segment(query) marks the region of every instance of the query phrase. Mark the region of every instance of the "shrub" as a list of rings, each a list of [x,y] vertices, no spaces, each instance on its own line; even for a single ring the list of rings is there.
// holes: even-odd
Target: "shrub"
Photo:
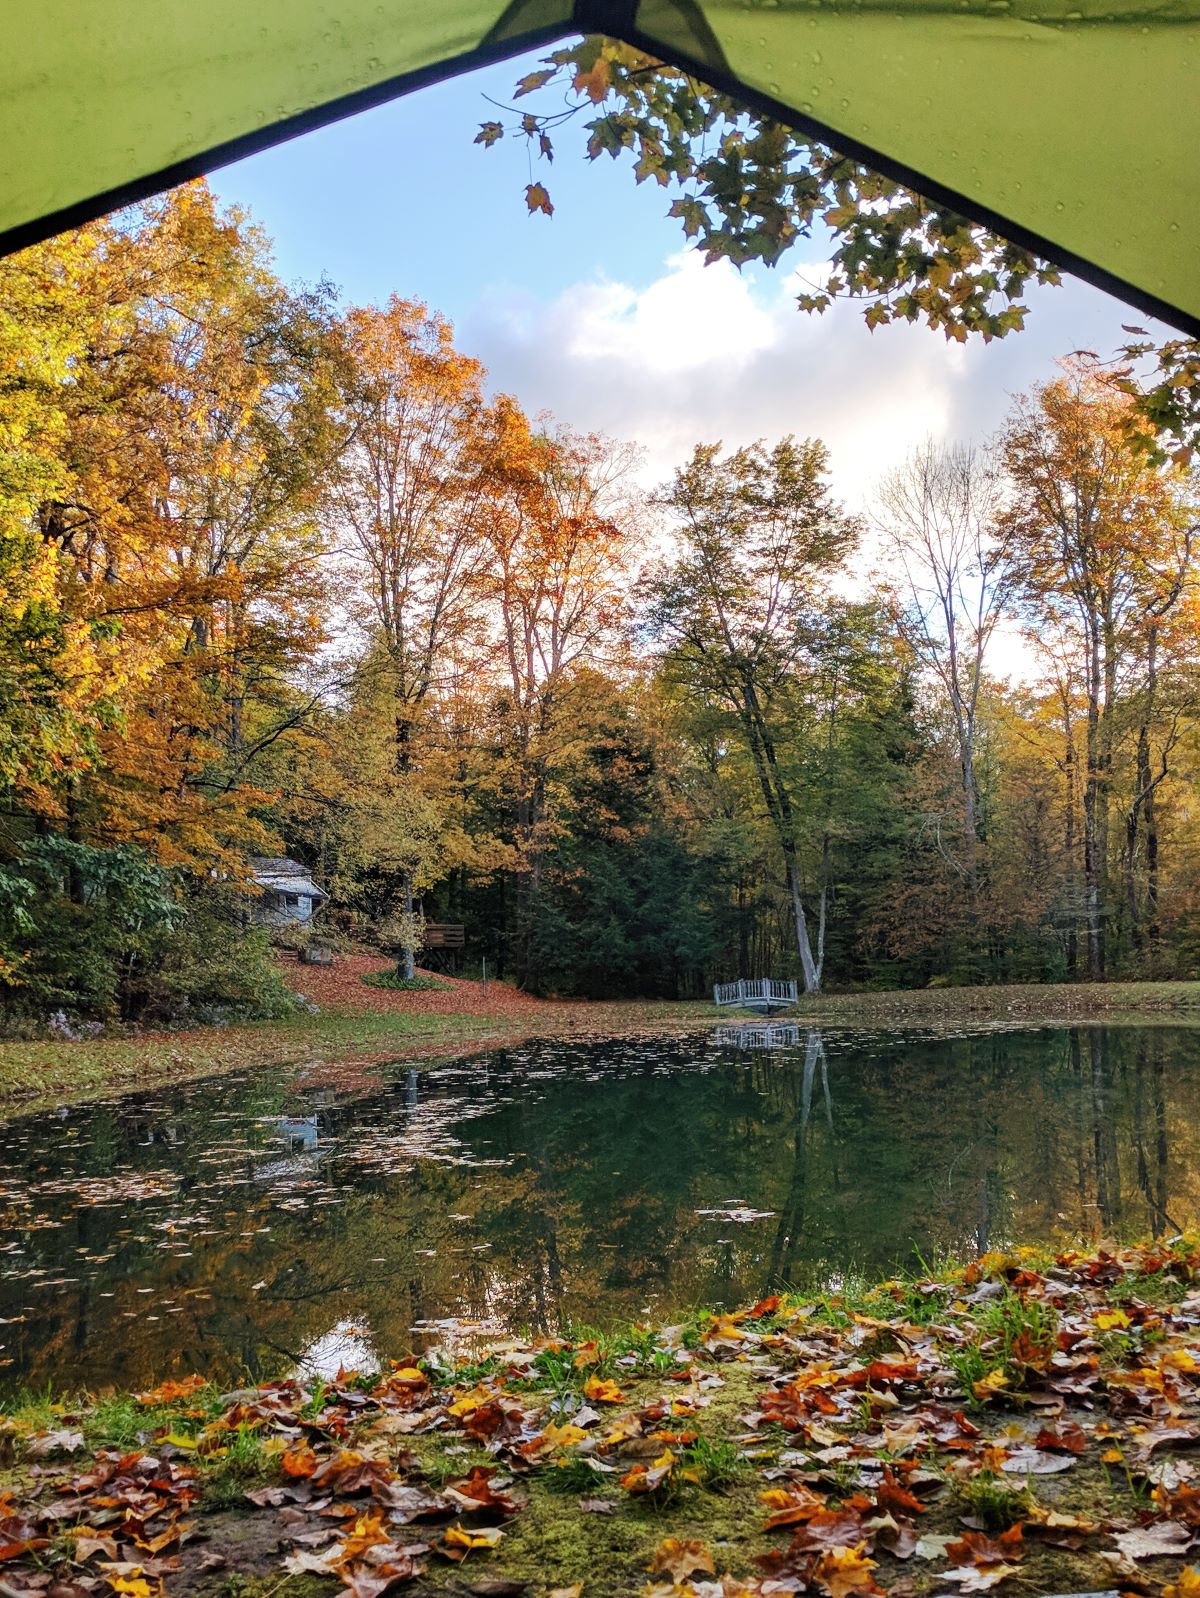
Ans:
[[[373,987],[406,992],[435,991],[449,991],[452,985],[427,974],[419,973],[411,979],[399,977],[395,970],[385,970],[363,975],[362,982]]]
[[[271,939],[267,930],[246,924],[243,899],[238,891],[222,884],[205,884],[188,896],[185,914],[178,924],[160,937],[132,977],[129,1005],[139,1020],[171,1026],[223,1024],[232,1021],[281,1018],[296,1011],[299,1001],[285,984],[271,958]]]
[[[127,846],[106,850],[55,835],[27,840],[12,863],[0,870],[0,975],[9,1015],[41,1016],[61,1010],[66,1021],[82,1017],[104,1019],[124,1011],[122,988],[126,975],[158,938],[168,934],[182,914],[167,874],[141,850]]]

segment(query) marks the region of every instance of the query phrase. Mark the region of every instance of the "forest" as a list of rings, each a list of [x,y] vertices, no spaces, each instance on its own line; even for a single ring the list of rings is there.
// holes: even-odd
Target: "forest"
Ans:
[[[833,495],[826,446],[785,432],[744,448],[702,439],[666,482],[648,485],[637,450],[498,395],[438,310],[395,296],[386,306],[346,307],[332,287],[284,284],[263,233],[198,182],[0,261],[0,992],[8,1035],[63,1020],[168,1025],[277,1014],[293,1003],[252,920],[251,858],[285,852],[307,865],[329,894],[324,930],[393,953],[399,982],[415,981],[425,921],[465,925],[465,963],[540,995],[688,997],[733,974],[795,975],[807,991],[1193,976],[1200,956],[1198,484],[1185,459],[1164,459],[1119,379],[1095,360],[1073,356],[1017,401],[998,437],[924,446],[853,515]]]

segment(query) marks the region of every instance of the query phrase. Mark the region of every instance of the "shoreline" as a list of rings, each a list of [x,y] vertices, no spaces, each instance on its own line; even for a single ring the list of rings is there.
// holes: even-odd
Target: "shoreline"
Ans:
[[[409,994],[366,986],[360,975],[389,966],[387,960],[346,956],[331,1007],[285,1019],[82,1041],[0,1042],[0,1118],[36,1110],[43,1105],[80,1101],[261,1067],[368,1068],[395,1061],[438,1060],[541,1038],[583,1039],[704,1030],[761,1020],[749,1014],[715,1010],[708,1001],[599,1001],[536,999],[494,982],[485,991],[479,983],[452,981],[445,992]],[[959,1026],[1192,1025],[1200,1024],[1200,982],[950,988],[826,995],[805,1000],[771,1021],[862,1030],[947,1029]],[[291,986],[320,989],[312,968],[281,966]]]

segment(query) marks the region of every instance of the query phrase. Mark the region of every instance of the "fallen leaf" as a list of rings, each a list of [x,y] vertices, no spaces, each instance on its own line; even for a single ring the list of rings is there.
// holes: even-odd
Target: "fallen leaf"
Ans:
[[[1054,1454],[1035,1447],[1023,1447],[1010,1452],[1002,1462],[1001,1469],[1009,1474],[1034,1474],[1043,1475],[1059,1473],[1071,1469],[1076,1462],[1072,1455]]]
[[[1192,1541],[1192,1533],[1188,1527],[1172,1522],[1161,1522],[1114,1535],[1119,1551],[1126,1557],[1137,1560],[1161,1557],[1177,1557],[1187,1551]]]
[[[956,1567],[944,1573],[940,1579],[956,1583],[962,1593],[973,1593],[986,1591],[1013,1577],[1019,1577],[1022,1573],[1019,1566],[1004,1564],[995,1564],[981,1567]]]
[[[856,1548],[848,1547],[832,1549],[818,1559],[813,1569],[814,1577],[825,1586],[832,1598],[850,1598],[856,1594],[877,1595],[884,1591],[875,1582],[871,1573],[876,1568],[876,1561],[868,1558],[862,1546]]]
[[[610,1404],[618,1404],[625,1401],[626,1396],[614,1381],[593,1376],[588,1378],[584,1385],[584,1394],[589,1401]]]
[[[712,1555],[700,1540],[683,1540],[669,1536],[659,1544],[646,1568],[650,1574],[669,1574],[677,1585],[698,1571],[715,1576],[715,1568]]]

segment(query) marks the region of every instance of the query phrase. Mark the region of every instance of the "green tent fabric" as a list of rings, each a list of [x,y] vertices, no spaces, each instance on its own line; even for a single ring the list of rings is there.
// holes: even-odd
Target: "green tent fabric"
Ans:
[[[183,0],[3,0],[8,75],[0,107],[0,248],[10,249],[303,130],[437,79],[571,33],[604,31],[690,67],[699,75],[972,215],[1189,332],[1200,329],[1200,0],[729,0],[485,0]]]

